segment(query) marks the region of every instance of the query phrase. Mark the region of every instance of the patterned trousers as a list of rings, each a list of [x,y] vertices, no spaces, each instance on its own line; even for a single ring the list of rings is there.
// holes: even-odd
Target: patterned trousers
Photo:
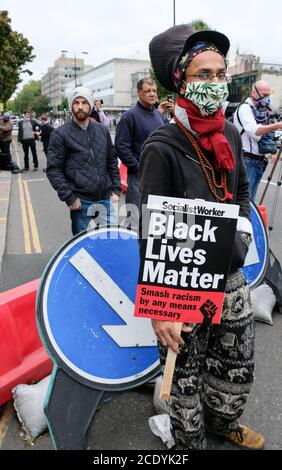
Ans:
[[[230,275],[227,282],[221,322],[219,325],[196,324],[191,333],[181,333],[185,343],[181,348],[177,359],[169,403],[169,410],[172,426],[172,431],[177,449],[206,449],[206,430],[223,435],[237,428],[237,421],[243,412],[253,380],[254,370],[254,324],[249,289],[242,274],[239,271]],[[162,367],[165,363],[167,349],[158,343]]]

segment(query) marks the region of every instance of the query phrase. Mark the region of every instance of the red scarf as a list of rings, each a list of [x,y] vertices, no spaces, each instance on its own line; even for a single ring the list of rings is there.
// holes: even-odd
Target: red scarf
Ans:
[[[200,136],[199,141],[202,148],[213,153],[214,157],[214,162],[216,170],[223,169],[230,171],[234,168],[235,164],[233,153],[229,143],[223,133],[225,124],[224,115],[221,109],[219,109],[211,116],[202,116],[199,109],[190,101],[187,100],[182,97],[178,97],[176,104],[185,110],[187,114],[191,128],[194,131]]]

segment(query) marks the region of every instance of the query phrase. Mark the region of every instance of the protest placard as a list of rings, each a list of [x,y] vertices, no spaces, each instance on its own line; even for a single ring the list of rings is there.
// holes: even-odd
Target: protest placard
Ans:
[[[221,315],[225,289],[230,263],[239,209],[238,205],[217,203],[200,200],[192,200],[149,195],[146,210],[143,214],[143,241],[141,245],[141,259],[135,306],[135,316],[170,321],[200,323],[207,321],[219,324]]]

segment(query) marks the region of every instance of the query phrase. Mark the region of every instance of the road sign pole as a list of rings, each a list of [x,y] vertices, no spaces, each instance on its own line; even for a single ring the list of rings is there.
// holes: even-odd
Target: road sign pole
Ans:
[[[54,445],[57,450],[81,450],[85,449],[85,438],[98,406],[106,400],[118,395],[118,392],[105,392],[102,390],[97,390],[86,386],[69,376],[64,370],[59,368],[56,371],[52,380],[51,391],[48,397],[48,400],[44,410],[47,418],[48,426]]]

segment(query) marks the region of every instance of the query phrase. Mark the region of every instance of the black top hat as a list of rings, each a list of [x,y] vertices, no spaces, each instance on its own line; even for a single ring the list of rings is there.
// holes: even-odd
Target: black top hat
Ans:
[[[230,46],[229,39],[223,34],[219,32],[209,30],[196,32],[192,26],[187,24],[174,26],[154,37],[149,44],[149,52],[151,61],[157,80],[166,88],[171,91],[178,92],[174,77],[174,73],[181,57],[184,57],[186,53],[198,43],[201,42],[213,44],[224,57],[226,56]]]

